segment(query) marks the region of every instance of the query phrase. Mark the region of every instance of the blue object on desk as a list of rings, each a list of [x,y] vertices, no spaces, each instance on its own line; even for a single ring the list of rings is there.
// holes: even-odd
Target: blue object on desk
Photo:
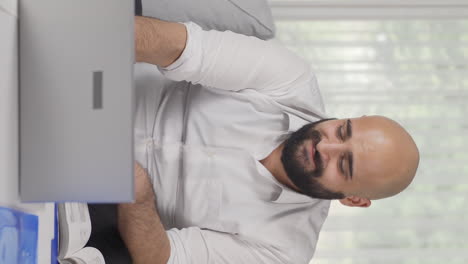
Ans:
[[[56,202],[54,205],[54,238],[51,242],[51,264],[59,264],[57,257],[58,257],[59,241],[58,240],[59,231],[58,218],[58,206]]]
[[[0,264],[12,264],[16,263],[27,264],[37,264],[37,252],[38,230],[38,216],[26,213],[8,208],[0,207]]]

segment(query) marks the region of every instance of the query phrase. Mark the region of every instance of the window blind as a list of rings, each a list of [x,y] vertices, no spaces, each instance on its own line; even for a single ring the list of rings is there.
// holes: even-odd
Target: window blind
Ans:
[[[348,208],[333,201],[329,216],[323,228],[312,264],[423,264],[468,264],[468,142],[466,138],[468,134],[468,19],[446,17],[443,19],[423,18],[349,19],[277,18],[277,39],[310,62],[317,76],[328,114],[340,118],[377,114],[387,116],[398,121],[412,134],[420,149],[421,155],[420,166],[413,184],[404,192],[393,198],[375,201],[371,207],[366,209]],[[285,5],[290,1],[280,1]],[[332,1],[338,7],[337,1]]]

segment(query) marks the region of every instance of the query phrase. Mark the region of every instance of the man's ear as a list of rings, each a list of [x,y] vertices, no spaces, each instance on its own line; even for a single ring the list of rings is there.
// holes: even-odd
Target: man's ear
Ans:
[[[350,196],[343,199],[339,200],[343,205],[353,207],[368,207],[371,205],[371,201],[368,199],[355,196]]]

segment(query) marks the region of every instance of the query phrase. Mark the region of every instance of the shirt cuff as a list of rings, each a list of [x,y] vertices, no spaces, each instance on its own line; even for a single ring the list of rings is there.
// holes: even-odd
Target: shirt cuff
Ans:
[[[186,61],[193,57],[194,52],[196,48],[196,36],[198,36],[202,30],[200,26],[192,22],[180,23],[186,26],[187,33],[187,37],[186,44],[184,50],[178,59],[168,66],[164,67],[158,66],[158,69],[165,75],[168,73],[176,70],[186,63]]]

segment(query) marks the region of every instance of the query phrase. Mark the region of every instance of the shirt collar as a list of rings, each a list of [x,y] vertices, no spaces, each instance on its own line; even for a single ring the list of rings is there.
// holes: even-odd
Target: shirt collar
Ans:
[[[311,122],[308,121],[291,114],[287,113],[288,121],[288,132],[294,132],[301,128],[303,126]]]
[[[285,204],[286,203],[295,203],[293,204],[302,203],[309,203],[314,202],[315,199],[305,195],[297,192],[285,186],[280,185],[281,191],[275,200],[274,198],[272,202]]]
[[[258,172],[263,175],[272,179],[276,184],[278,188],[278,194],[273,197],[272,202],[285,204],[283,203],[310,203],[315,201],[316,199],[310,197],[297,192],[284,185],[277,180],[276,179],[261,163],[257,161],[256,165],[257,163]]]

